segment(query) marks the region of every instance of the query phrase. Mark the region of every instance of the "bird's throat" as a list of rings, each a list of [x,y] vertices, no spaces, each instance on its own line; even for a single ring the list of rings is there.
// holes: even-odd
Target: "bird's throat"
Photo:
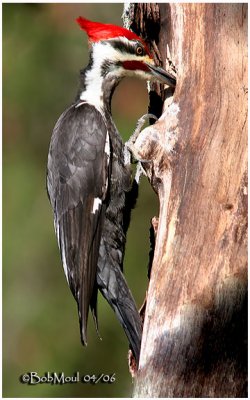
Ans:
[[[78,97],[81,101],[85,101],[90,104],[94,105],[99,111],[103,113],[107,112],[111,113],[111,102],[114,91],[119,82],[120,82],[121,78],[111,73],[105,68],[105,64],[94,62],[90,58],[90,62],[85,70],[81,71],[81,85]]]

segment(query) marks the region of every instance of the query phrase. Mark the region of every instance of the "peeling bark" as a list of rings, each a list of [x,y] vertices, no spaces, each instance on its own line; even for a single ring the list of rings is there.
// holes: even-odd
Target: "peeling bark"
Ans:
[[[131,4],[129,14],[133,21],[133,29],[144,36],[150,43],[158,62],[169,68],[172,62],[177,72],[177,86],[174,94],[156,85],[150,98],[156,105],[159,115],[162,109],[159,100],[167,97],[164,103],[162,116],[156,123],[143,131],[135,144],[142,159],[150,161],[144,164],[150,183],[159,196],[160,209],[154,256],[147,297],[139,370],[135,382],[134,397],[247,397],[247,160],[247,4],[162,4]],[[154,24],[153,39],[147,29],[149,19]]]

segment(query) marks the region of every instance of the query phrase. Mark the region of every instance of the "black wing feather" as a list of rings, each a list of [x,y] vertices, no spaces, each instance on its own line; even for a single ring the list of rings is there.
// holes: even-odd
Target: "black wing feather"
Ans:
[[[107,133],[107,129],[99,111],[89,104],[85,103],[78,105],[73,105],[60,117],[54,129],[51,141],[48,161],[47,180],[47,185],[49,196],[54,212],[55,225],[62,259],[70,288],[78,304],[79,317],[81,329],[82,342],[86,345],[86,335],[88,312],[90,304],[96,320],[96,290],[95,285],[96,269],[99,253],[100,239],[105,208],[103,201],[106,195],[108,171],[108,158],[104,152]],[[97,204],[93,211],[94,199],[100,199]]]

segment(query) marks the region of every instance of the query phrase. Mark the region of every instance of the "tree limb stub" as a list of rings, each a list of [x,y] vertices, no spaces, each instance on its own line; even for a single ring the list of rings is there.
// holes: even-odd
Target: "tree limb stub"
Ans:
[[[158,47],[164,60],[169,46],[177,74],[177,86],[173,97],[166,100],[161,118],[153,125],[144,130],[135,142],[142,159],[150,160],[144,166],[152,186],[159,196],[160,208],[155,250],[148,291],[142,342],[140,363],[135,385],[134,397],[243,397],[247,395],[247,335],[247,136],[246,131],[247,109],[246,89],[247,85],[247,4],[161,4],[159,8],[161,25]]]

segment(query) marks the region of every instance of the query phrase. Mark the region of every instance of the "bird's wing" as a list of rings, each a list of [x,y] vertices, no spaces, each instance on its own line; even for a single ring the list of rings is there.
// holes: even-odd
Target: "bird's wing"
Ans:
[[[105,206],[105,200],[108,188],[109,138],[105,123],[99,111],[87,103],[82,103],[72,106],[61,115],[54,129],[49,150],[47,177],[47,187],[49,196],[54,212],[55,227],[66,277],[71,290],[78,304],[79,317],[80,321],[82,342],[86,345],[86,331],[89,306],[93,308],[95,313],[96,293],[95,282],[100,240]]]

